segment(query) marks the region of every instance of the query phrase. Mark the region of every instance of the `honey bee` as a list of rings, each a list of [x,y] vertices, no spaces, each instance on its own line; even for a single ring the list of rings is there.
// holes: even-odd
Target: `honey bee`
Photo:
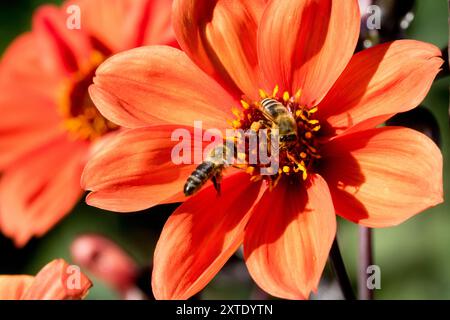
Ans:
[[[297,141],[297,125],[295,120],[292,114],[283,104],[276,100],[271,98],[266,98],[261,101],[261,106],[260,110],[265,118],[272,123],[272,129],[279,129],[279,140],[281,149],[287,149]]]
[[[216,190],[220,196],[220,184],[223,170],[230,165],[226,159],[225,155],[230,154],[229,152],[235,152],[229,148],[227,144],[216,146],[209,155],[191,174],[188,178],[185,184],[183,189],[185,196],[191,196],[199,190],[211,179]]]
[[[215,147],[210,154],[192,173],[188,178],[184,186],[184,192],[185,196],[190,196],[194,194],[204,186],[208,180],[212,180],[213,184],[220,196],[220,184],[223,170],[231,164],[226,161],[224,154],[233,154],[234,152],[227,144]],[[281,103],[275,99],[265,98],[260,103],[260,110],[265,118],[270,124],[272,129],[277,129],[279,133],[279,137],[280,149],[288,149],[297,142],[297,124],[291,112]]]

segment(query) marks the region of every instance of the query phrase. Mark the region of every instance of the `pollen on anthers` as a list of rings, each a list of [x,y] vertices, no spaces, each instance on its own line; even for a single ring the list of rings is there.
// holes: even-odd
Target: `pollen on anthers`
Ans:
[[[251,101],[247,98],[241,99],[241,109],[233,109],[233,113],[236,118],[230,122],[233,128],[257,133],[264,128],[270,133],[276,128],[279,136],[278,155],[278,172],[274,172],[270,175],[261,175],[261,169],[265,166],[258,164],[247,164],[245,170],[252,175],[252,179],[256,180],[265,179],[273,188],[283,176],[298,177],[303,180],[307,179],[309,174],[314,170],[314,164],[315,160],[320,158],[318,144],[316,139],[321,127],[319,122],[316,118],[317,107],[309,108],[300,104],[301,90],[292,95],[288,92],[280,93],[277,85],[272,92],[268,94],[265,90],[260,90],[260,100],[256,101]],[[245,156],[249,157],[249,153]]]
[[[272,190],[283,177],[296,179],[297,181],[306,180],[308,176],[314,169],[314,161],[320,157],[318,145],[316,137],[321,127],[315,116],[317,107],[309,108],[301,105],[301,90],[292,96],[287,92],[280,94],[277,85],[271,94],[260,89],[260,100],[254,101],[245,98],[241,100],[241,107],[231,109],[236,118],[228,122],[238,134],[226,139],[227,143],[217,145],[188,178],[184,186],[184,195],[190,196],[196,193],[211,179],[219,195],[223,169],[231,165],[244,170],[251,175],[253,181],[265,180]],[[271,161],[254,161],[255,155],[259,156],[263,154],[269,156]],[[232,164],[229,160],[228,154],[234,155],[238,164]],[[257,144],[250,147],[255,137],[258,137]],[[244,151],[238,147],[245,145]],[[273,144],[274,138],[277,143]]]

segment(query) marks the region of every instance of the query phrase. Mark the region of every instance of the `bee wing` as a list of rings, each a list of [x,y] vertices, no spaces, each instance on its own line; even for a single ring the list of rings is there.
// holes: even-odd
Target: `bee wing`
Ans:
[[[269,121],[273,123],[276,123],[275,119],[266,111],[262,108],[261,107],[261,111],[264,117]]]

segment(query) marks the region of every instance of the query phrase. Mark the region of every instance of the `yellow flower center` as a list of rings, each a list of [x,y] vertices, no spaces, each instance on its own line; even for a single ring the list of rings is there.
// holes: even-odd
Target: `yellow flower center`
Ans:
[[[263,129],[267,130],[268,134],[274,129],[278,129],[279,140],[278,157],[278,171],[270,175],[261,176],[260,172],[263,166],[260,164],[246,164],[245,169],[250,174],[254,180],[264,179],[268,181],[270,186],[274,187],[278,182],[281,177],[286,176],[297,177],[301,179],[306,180],[310,172],[312,172],[315,160],[320,158],[317,137],[321,127],[315,116],[318,107],[310,108],[301,105],[300,101],[301,93],[300,91],[293,95],[286,91],[280,96],[277,86],[271,94],[260,89],[260,94],[261,100],[257,101],[250,101],[244,98],[241,102],[242,107],[238,109],[233,109],[233,114],[237,117],[229,123],[236,129],[240,129],[246,131],[250,130],[256,133]],[[246,157],[248,160],[249,156],[247,151]]]
[[[60,102],[60,112],[63,117],[63,123],[64,129],[68,131],[73,138],[76,139],[92,141],[97,139],[109,132],[118,129],[117,125],[104,118],[97,109],[89,96],[88,89],[91,84],[97,67],[105,59],[100,53],[96,52],[93,56],[89,64],[82,68],[70,78],[64,85],[61,91]]]

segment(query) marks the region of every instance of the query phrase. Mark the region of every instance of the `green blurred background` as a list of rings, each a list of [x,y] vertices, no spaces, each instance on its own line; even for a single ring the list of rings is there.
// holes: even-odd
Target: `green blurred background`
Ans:
[[[450,210],[448,202],[415,217],[398,227],[374,230],[375,263],[381,267],[381,290],[377,290],[374,296],[378,299],[450,299]],[[160,230],[173,207],[160,207],[137,214],[125,215],[104,212],[80,203],[70,215],[42,239],[34,240],[22,250],[15,250],[9,240],[0,237],[0,273],[36,273],[41,267],[54,258],[61,257],[70,261],[68,250],[71,243],[78,234],[94,232],[105,235],[113,239],[131,253],[142,267],[146,268],[151,262],[152,252]],[[446,0],[417,0],[415,13],[416,17],[408,33],[408,37],[433,43],[443,49],[448,43],[448,9]],[[29,29],[33,10],[42,3],[60,3],[60,1],[28,0],[2,1],[0,7],[0,52],[2,52],[17,35]],[[238,262],[225,268],[205,290],[203,298],[242,299],[259,296],[248,276],[242,263]],[[448,164],[450,136],[449,132],[448,99],[449,77],[436,81],[423,105],[431,110],[438,120],[443,141],[445,194],[447,200],[449,193]],[[340,219],[339,241],[349,273],[356,288],[358,230],[357,226]],[[117,294],[94,278],[94,288],[90,291],[89,299],[113,299],[118,298]],[[319,291],[322,298],[337,297],[324,291]],[[330,277],[328,269],[325,277]]]

